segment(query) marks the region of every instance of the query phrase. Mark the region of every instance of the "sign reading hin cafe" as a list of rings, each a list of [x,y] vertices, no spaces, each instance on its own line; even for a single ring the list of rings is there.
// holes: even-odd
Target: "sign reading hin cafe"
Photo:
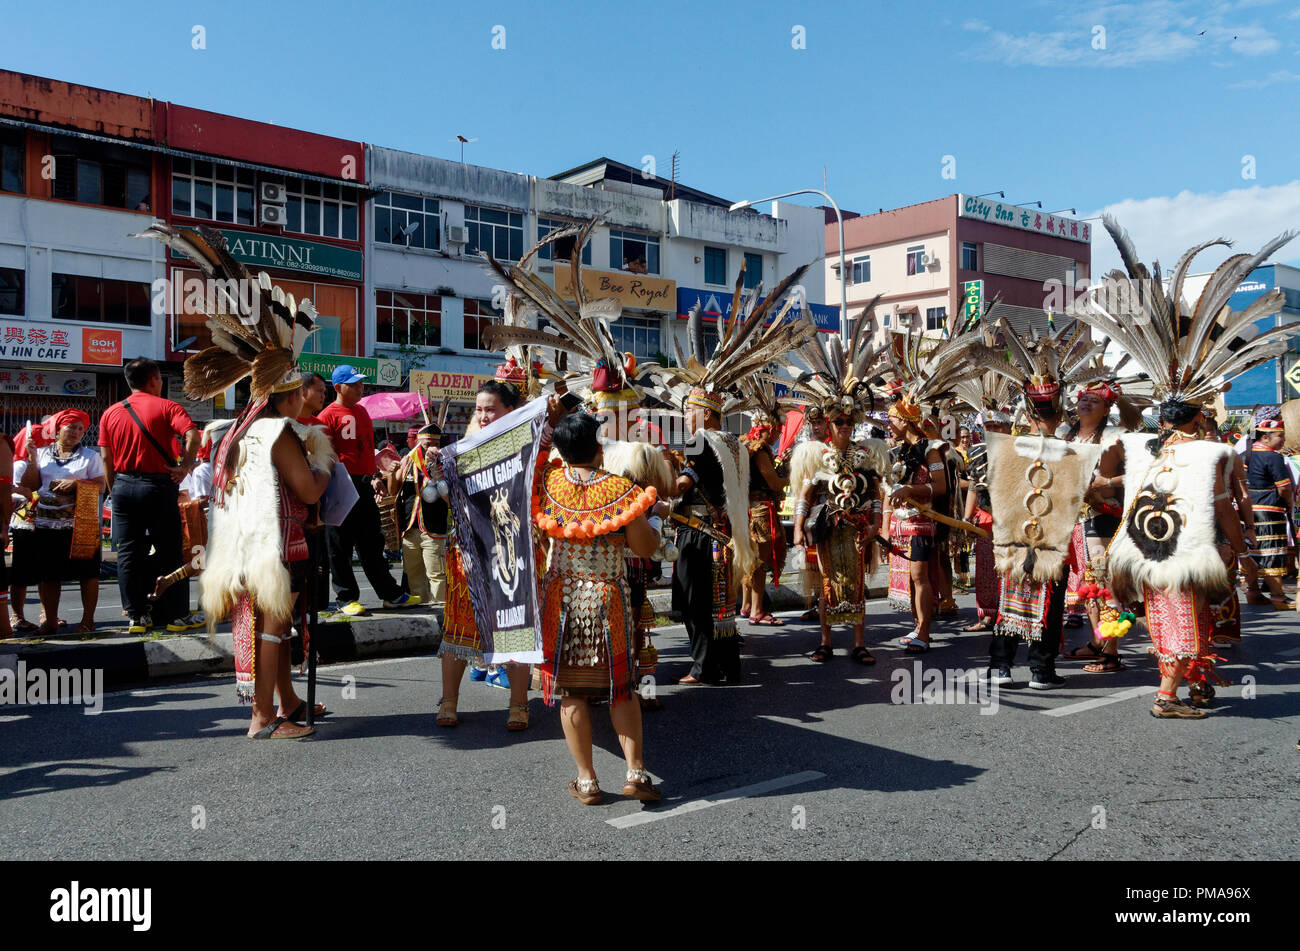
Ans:
[[[979,197],[958,194],[958,217],[970,218],[1027,231],[1087,243],[1091,241],[1090,223],[1044,213],[1037,209],[1032,209]]]
[[[362,281],[362,252],[326,244],[270,235],[225,229],[218,229],[226,239],[230,255],[253,270],[281,269],[354,281]]]

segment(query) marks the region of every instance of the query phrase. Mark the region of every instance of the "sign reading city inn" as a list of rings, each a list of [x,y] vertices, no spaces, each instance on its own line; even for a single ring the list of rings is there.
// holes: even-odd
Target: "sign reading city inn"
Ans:
[[[218,229],[225,238],[231,256],[254,271],[271,268],[282,269],[361,282],[363,256],[361,252],[326,244],[295,239],[226,229]]]
[[[583,289],[587,300],[615,297],[623,307],[632,307],[672,312],[676,305],[676,281],[621,271],[601,271],[584,268],[582,272]],[[554,268],[556,294],[567,300],[574,300],[570,265],[555,263]]]

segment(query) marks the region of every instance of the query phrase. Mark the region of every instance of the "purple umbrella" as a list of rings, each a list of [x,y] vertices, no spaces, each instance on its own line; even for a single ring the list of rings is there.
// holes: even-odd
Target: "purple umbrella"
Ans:
[[[364,407],[372,420],[405,420],[421,415],[421,410],[429,405],[428,399],[416,393],[398,391],[377,393],[362,398],[358,405]]]

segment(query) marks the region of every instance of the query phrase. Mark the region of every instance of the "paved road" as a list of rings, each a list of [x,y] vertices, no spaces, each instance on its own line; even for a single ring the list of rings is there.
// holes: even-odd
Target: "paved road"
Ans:
[[[657,638],[664,711],[646,715],[647,763],[667,794],[654,811],[613,794],[602,807],[583,807],[564,792],[572,771],[555,711],[532,700],[533,727],[522,735],[505,732],[506,692],[466,682],[458,730],[438,730],[431,714],[441,689],[436,659],[420,657],[329,667],[322,674],[322,696],[335,711],[311,740],[273,743],[245,742],[247,710],[236,705],[230,679],[172,684],[108,696],[98,717],[71,706],[33,706],[0,710],[0,850],[14,858],[629,858],[919,858],[1078,859],[1295,858],[1300,837],[1296,787],[1300,653],[1297,616],[1247,608],[1247,642],[1232,650],[1224,672],[1239,685],[1221,690],[1219,708],[1205,722],[1159,722],[1146,714],[1157,678],[1143,640],[1127,638],[1128,671],[1108,676],[1077,674],[1078,662],[1062,663],[1069,686],[1049,693],[1002,689],[992,705],[896,703],[906,676],[983,666],[986,635],[943,634],[925,658],[906,656],[891,641],[907,631],[897,616],[874,602],[868,633],[880,661],[874,669],[852,666],[842,652],[825,667],[805,659],[816,638],[811,624],[749,631],[743,684],[732,688],[677,687],[687,647],[682,627],[666,628]],[[622,777],[615,736],[597,711],[597,769],[605,787],[617,793]]]

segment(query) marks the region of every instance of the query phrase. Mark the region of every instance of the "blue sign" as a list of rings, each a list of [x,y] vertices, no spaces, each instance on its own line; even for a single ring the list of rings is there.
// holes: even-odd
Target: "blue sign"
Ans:
[[[718,289],[713,290],[684,287],[679,285],[677,291],[677,309],[679,318],[685,319],[698,301],[701,305],[703,318],[715,321],[721,316],[730,319],[732,299],[734,291]],[[839,306],[826,305],[808,302],[802,305],[797,304],[791,308],[790,316],[798,320],[804,307],[808,308],[818,329],[825,332],[839,332]]]
[[[1286,396],[1278,393],[1278,364],[1276,360],[1270,360],[1242,374],[1232,381],[1231,388],[1224,394],[1225,406],[1231,408],[1276,404]],[[1252,271],[1229,299],[1229,306],[1235,311],[1242,311],[1262,295],[1274,287],[1274,270],[1272,265],[1265,265]],[[1277,316],[1271,316],[1255,322],[1261,331],[1277,326]]]

